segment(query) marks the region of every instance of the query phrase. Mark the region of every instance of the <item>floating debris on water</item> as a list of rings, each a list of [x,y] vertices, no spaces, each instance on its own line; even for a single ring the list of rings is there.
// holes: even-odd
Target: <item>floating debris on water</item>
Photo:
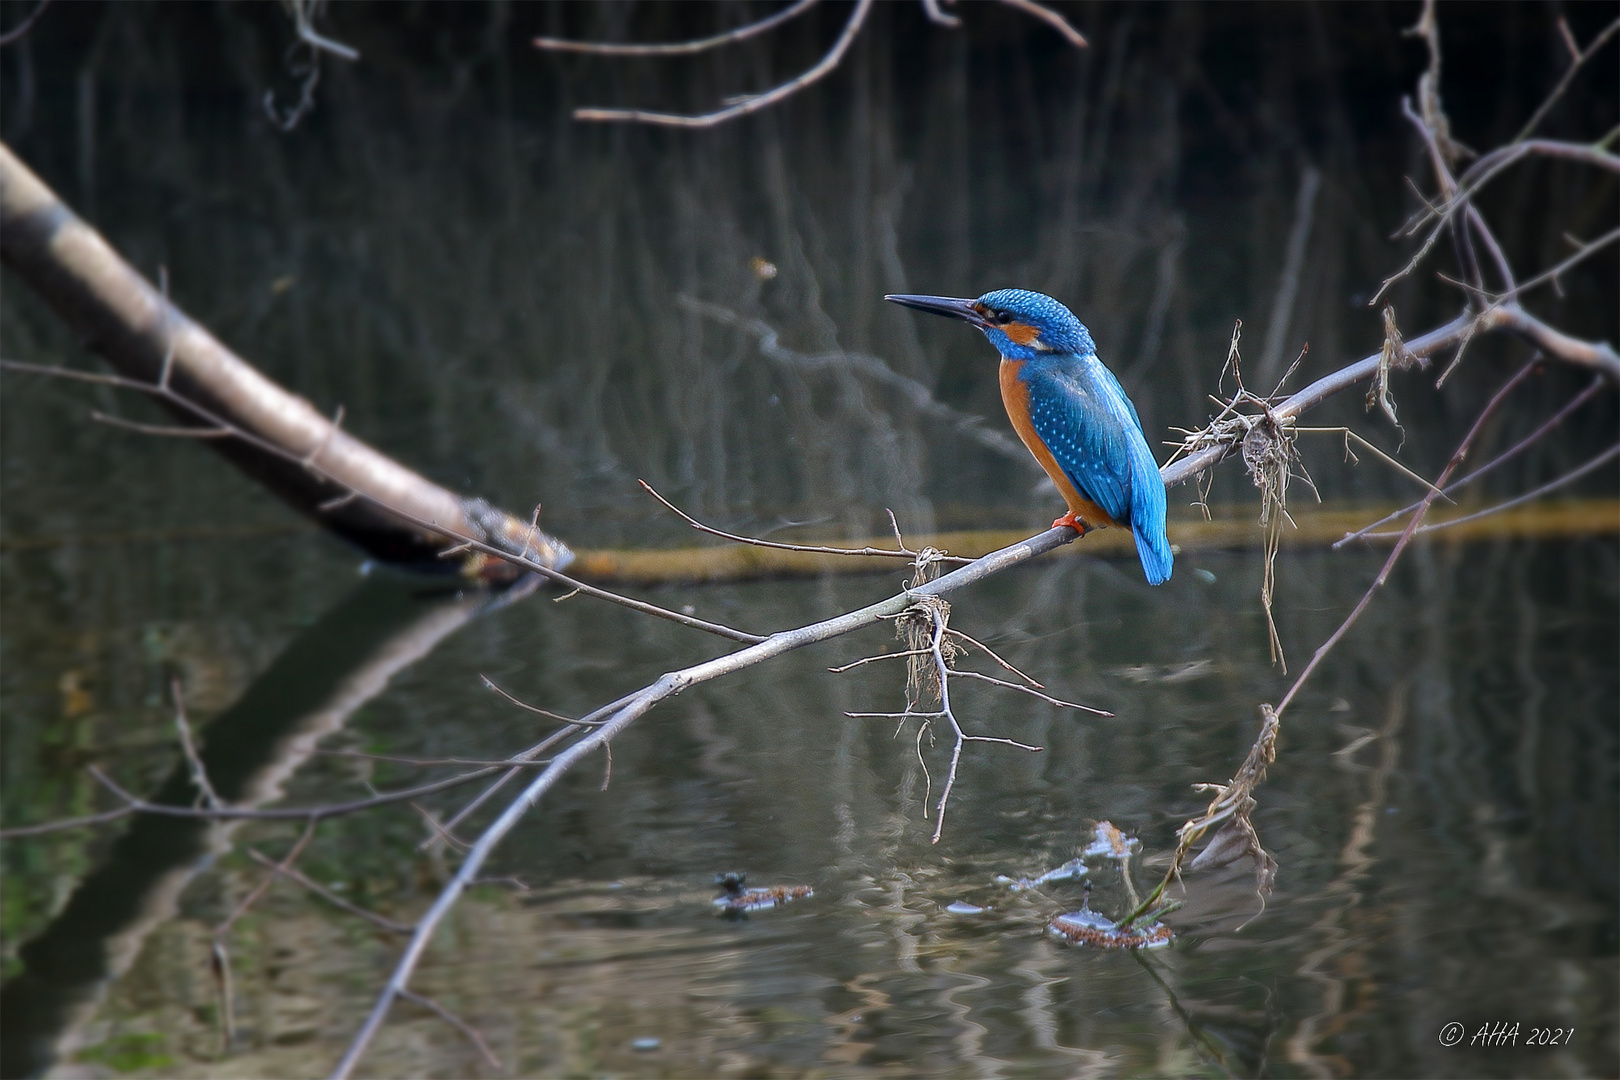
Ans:
[[[1035,888],[1052,881],[1076,879],[1089,872],[1081,858],[1075,858],[1052,870],[1048,871],[1033,879],[1022,877],[1015,879],[999,874],[993,879],[996,883],[1004,885],[1012,891],[1023,891]]]
[[[1085,857],[1101,857],[1119,859],[1126,859],[1141,845],[1138,839],[1125,836],[1117,827],[1105,820],[1098,822],[1095,828],[1095,840],[1081,853]]]
[[[654,1037],[642,1037],[634,1040],[631,1044],[631,1049],[640,1052],[649,1052],[658,1050],[661,1046],[661,1039]]]
[[[722,890],[721,894],[713,901],[714,905],[729,913],[738,913],[768,909],[799,899],[814,896],[810,886],[785,886],[745,889],[746,874],[734,872],[715,876],[715,882]]]
[[[1155,923],[1140,927],[1122,928],[1112,920],[1083,906],[1081,910],[1056,916],[1048,925],[1051,933],[1074,944],[1103,948],[1155,948],[1167,945],[1174,936],[1170,927]]]
[[[960,915],[974,915],[983,913],[985,908],[961,901],[957,901],[948,905],[945,909],[948,913]]]

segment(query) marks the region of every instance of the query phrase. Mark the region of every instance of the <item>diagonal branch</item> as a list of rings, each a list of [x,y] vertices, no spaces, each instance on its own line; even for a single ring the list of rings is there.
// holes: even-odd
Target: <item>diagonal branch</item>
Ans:
[[[475,537],[517,552],[530,534],[527,524],[479,499],[448,491],[344,431],[305,401],[272,382],[175,306],[115,252],[102,236],[77,216],[6,146],[0,143],[0,258],[23,278],[81,339],[85,340],[127,380],[165,390],[164,404],[190,403],[178,412],[187,426],[229,427],[254,435],[254,439],[210,439],[212,447],[308,517],[386,562],[419,566],[432,565],[445,546],[443,531]],[[561,570],[573,557],[562,542],[539,532],[528,545],[537,561]],[[332,500],[353,490],[371,497],[333,505]],[[424,529],[414,522],[432,522],[436,529]]]

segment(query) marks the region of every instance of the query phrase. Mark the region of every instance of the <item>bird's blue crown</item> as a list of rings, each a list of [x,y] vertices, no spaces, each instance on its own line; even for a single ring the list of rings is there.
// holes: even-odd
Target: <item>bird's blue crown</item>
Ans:
[[[1045,294],[1023,289],[1003,289],[985,293],[974,302],[991,324],[984,327],[986,335],[1004,357],[1027,360],[1051,353],[1086,355],[1095,353],[1095,345],[1088,330],[1064,304]]]

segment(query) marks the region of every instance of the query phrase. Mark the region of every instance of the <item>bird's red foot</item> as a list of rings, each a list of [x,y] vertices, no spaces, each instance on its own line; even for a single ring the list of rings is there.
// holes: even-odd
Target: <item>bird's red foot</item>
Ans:
[[[1084,521],[1076,517],[1072,510],[1053,521],[1052,527],[1069,527],[1075,529],[1081,538],[1091,530]]]

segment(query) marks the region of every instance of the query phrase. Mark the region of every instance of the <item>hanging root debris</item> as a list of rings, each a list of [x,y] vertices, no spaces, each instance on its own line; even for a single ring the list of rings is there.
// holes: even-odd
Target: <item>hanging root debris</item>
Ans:
[[[1265,780],[1267,767],[1275,761],[1279,717],[1271,705],[1261,704],[1262,726],[1255,742],[1237,774],[1225,784],[1196,784],[1195,790],[1214,792],[1214,797],[1203,814],[1184,823],[1177,833],[1178,841],[1169,869],[1154,890],[1119,924],[1125,928],[1162,909],[1161,901],[1168,884],[1179,879],[1181,867],[1189,850],[1213,828],[1220,827],[1192,863],[1192,869],[1215,869],[1247,856],[1254,862],[1256,891],[1262,905],[1255,917],[1264,911],[1266,899],[1273,890],[1278,862],[1263,846],[1250,817],[1257,804],[1252,793]]]
[[[1271,661],[1286,673],[1286,661],[1273,614],[1275,587],[1275,562],[1284,523],[1295,525],[1287,510],[1288,483],[1296,475],[1316,490],[1295,448],[1298,434],[1293,416],[1280,415],[1274,408],[1280,399],[1282,387],[1304,359],[1304,349],[1268,396],[1256,395],[1244,386],[1240,366],[1241,321],[1235,325],[1218,386],[1223,388],[1226,372],[1231,371],[1237,386],[1231,398],[1211,397],[1221,411],[1199,430],[1175,429],[1184,437],[1174,456],[1192,455],[1214,446],[1240,444],[1245,467],[1262,496],[1260,523],[1264,533],[1264,567],[1260,599],[1266,616]],[[1197,503],[1208,517],[1207,497],[1213,474],[1201,478]]]
[[[940,703],[942,699],[942,679],[946,676],[940,668],[953,669],[962,652],[948,631],[951,605],[941,597],[924,594],[915,597],[913,604],[896,619],[896,636],[904,643],[909,654],[906,690],[907,711]],[[916,589],[937,576],[942,553],[925,547],[916,557],[914,577],[904,585],[909,590]],[[938,636],[939,660],[935,658],[932,646]]]

